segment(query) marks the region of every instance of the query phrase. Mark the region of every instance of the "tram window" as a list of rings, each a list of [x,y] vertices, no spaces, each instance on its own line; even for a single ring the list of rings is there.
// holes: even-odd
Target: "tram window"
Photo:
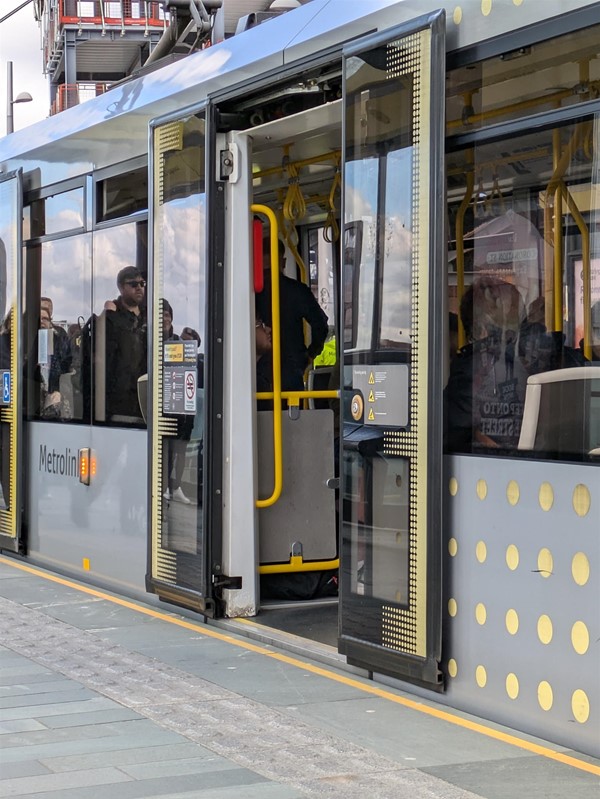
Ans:
[[[84,224],[84,188],[77,188],[72,190],[56,194],[39,201],[44,206],[43,217],[43,225],[39,213],[36,218],[40,228],[33,234],[38,236],[47,235],[83,228]]]
[[[25,320],[27,407],[29,417],[62,422],[83,420],[84,403],[80,353],[83,324],[90,307],[90,291],[89,270],[91,258],[91,235],[84,234],[25,246],[25,263],[27,290],[27,306],[35,309]]]
[[[134,213],[148,210],[148,189],[147,168],[141,168],[107,178],[98,182],[96,189],[97,221],[102,222],[120,217],[128,216]]]
[[[147,372],[147,302],[146,291],[147,269],[147,222],[141,220],[95,231],[93,243],[93,314],[86,326],[85,344],[86,354],[84,365],[86,376],[88,411],[94,422],[120,426],[143,426],[145,409],[141,409],[138,397],[138,379]]]
[[[446,392],[446,447],[451,451],[496,454],[538,453],[561,458],[586,458],[600,446],[600,416],[595,369],[600,363],[600,211],[597,188],[599,157],[600,116],[513,138],[447,154],[449,229],[455,233],[449,252],[449,312],[459,314],[459,351],[452,360]],[[572,434],[558,438],[522,429],[525,403],[536,392],[542,396],[535,422],[538,432],[549,427],[552,418],[568,418]],[[573,369],[560,377],[548,377],[552,372]]]
[[[595,26],[524,48],[512,50],[508,40],[506,53],[484,61],[463,66],[448,73],[446,114],[448,135],[450,135],[520,117],[526,107],[528,113],[537,113],[586,101],[596,97],[600,83],[600,26]]]

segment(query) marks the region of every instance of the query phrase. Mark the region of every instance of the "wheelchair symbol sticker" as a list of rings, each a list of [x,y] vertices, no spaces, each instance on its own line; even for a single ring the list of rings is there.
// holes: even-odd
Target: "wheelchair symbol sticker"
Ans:
[[[3,387],[2,400],[2,404],[6,405],[10,404],[11,400],[11,375],[9,371],[2,371],[2,383]]]

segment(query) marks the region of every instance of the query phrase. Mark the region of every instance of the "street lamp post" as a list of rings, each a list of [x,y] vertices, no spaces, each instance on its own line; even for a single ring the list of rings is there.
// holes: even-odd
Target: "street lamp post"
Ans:
[[[32,96],[27,92],[21,92],[13,101],[13,65],[12,61],[7,61],[7,101],[6,124],[6,130],[7,134],[13,133],[14,129],[13,110],[13,104],[20,103],[29,102],[33,100]]]

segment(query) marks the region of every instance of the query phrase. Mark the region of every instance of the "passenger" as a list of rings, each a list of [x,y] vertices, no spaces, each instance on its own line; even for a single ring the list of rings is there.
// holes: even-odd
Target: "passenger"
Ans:
[[[270,357],[272,349],[271,329],[257,313],[255,324],[256,370],[256,389],[257,393],[264,392],[271,392],[273,389],[272,378],[272,361]],[[257,405],[258,410],[272,410],[273,405],[271,400],[258,400]]]
[[[310,363],[323,349],[328,333],[327,316],[321,308],[309,287],[298,281],[281,274],[279,283],[280,299],[281,371],[282,391],[304,390],[304,373]],[[265,286],[263,291],[256,295],[257,313],[267,326],[271,328],[271,299],[270,252],[264,255],[265,271]],[[311,343],[306,347],[304,336],[304,320],[311,327]],[[279,241],[279,255],[280,269],[284,267],[285,247]]]
[[[164,495],[164,499],[180,502],[187,505],[191,504],[191,500],[186,496],[181,485],[186,461],[187,448],[194,424],[194,414],[177,414],[177,429],[176,438],[168,440],[168,456],[167,460],[168,466],[168,486]],[[163,341],[177,341],[181,338],[173,331],[173,310],[169,302],[163,299]]]
[[[38,353],[39,362],[41,374],[41,414],[44,418],[63,419],[72,419],[72,409],[68,400],[61,395],[60,379],[62,375],[68,374],[71,370],[73,360],[70,339],[66,331],[60,325],[55,325],[52,319],[53,309],[53,301],[48,297],[40,297],[40,329],[48,331],[47,349],[46,353]]]
[[[523,304],[518,290],[512,285],[493,277],[483,276],[467,289],[460,303],[460,315],[468,342],[451,362],[449,379],[444,393],[445,413],[445,446],[452,452],[469,452],[498,447],[515,448],[518,444],[528,372],[515,356],[518,335],[523,315]]]
[[[106,328],[106,411],[108,419],[117,423],[144,424],[139,405],[137,383],[139,377],[147,372],[147,330],[146,313],[144,305],[146,282],[138,268],[134,266],[127,266],[118,273],[117,284],[120,296],[109,304],[104,311]]]

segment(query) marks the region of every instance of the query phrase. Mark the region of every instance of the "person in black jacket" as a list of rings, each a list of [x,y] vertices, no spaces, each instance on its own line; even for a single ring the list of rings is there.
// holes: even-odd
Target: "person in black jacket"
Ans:
[[[309,287],[280,273],[279,281],[280,295],[281,374],[282,391],[304,390],[304,373],[310,363],[323,349],[328,333],[328,319]],[[270,258],[266,253],[264,259],[265,266],[264,287],[262,292],[256,295],[256,305],[257,315],[268,327],[272,329]],[[304,336],[304,320],[310,325],[311,333],[310,345],[306,346]],[[279,263],[283,269],[285,248],[279,241]]]
[[[146,282],[139,270],[134,266],[127,266],[120,271],[117,277],[117,286],[121,296],[105,305],[106,375],[106,411],[107,419],[116,423],[142,424],[144,420],[139,406],[137,384],[138,378],[147,372],[147,323],[144,303]]]

